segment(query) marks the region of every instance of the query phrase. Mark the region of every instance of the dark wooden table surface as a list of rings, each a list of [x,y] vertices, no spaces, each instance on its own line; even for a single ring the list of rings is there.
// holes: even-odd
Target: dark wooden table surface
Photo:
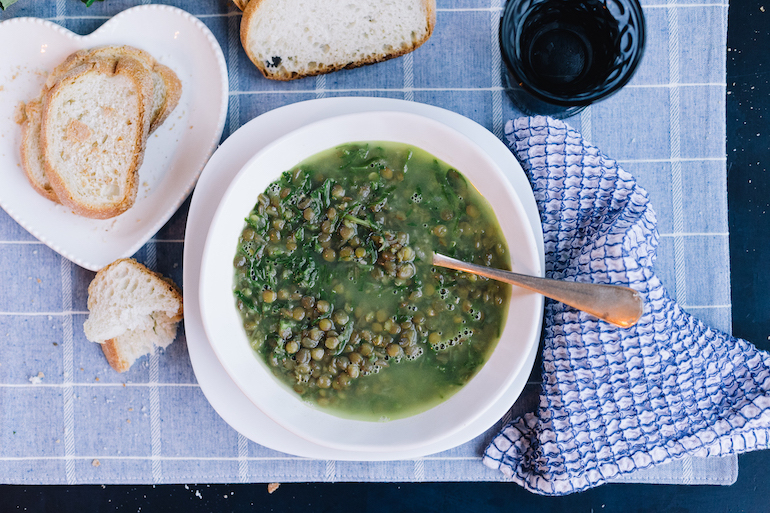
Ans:
[[[270,495],[265,485],[68,486],[0,486],[0,511],[60,512],[169,511],[200,512],[253,511],[298,512],[494,512],[498,511],[579,512],[671,512],[684,513],[737,512],[770,512],[770,450],[740,455],[738,482],[730,486],[605,485],[579,494],[557,498],[536,496],[511,483],[333,484],[284,484]],[[770,135],[770,3],[759,0],[733,0],[729,9],[727,68],[727,161],[733,321],[733,333],[754,343],[762,349],[770,349],[770,274],[766,269],[770,260]]]

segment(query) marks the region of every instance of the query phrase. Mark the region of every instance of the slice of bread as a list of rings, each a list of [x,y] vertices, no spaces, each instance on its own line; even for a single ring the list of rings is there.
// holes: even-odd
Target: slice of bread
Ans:
[[[123,57],[132,57],[141,63],[152,74],[153,84],[153,106],[151,118],[150,133],[154,132],[167,118],[177,105],[181,96],[182,88],[181,82],[176,74],[168,67],[159,63],[146,51],[127,45],[108,45],[90,49],[82,50],[73,53],[50,74],[46,81],[46,89],[50,90],[67,73],[74,68],[95,59],[104,58],[117,60]]]
[[[152,70],[154,87],[153,96],[153,111],[151,120],[150,133],[154,132],[168,117],[178,104],[181,97],[182,89],[182,84],[178,77],[172,69],[162,64],[156,63]]]
[[[250,0],[244,10],[241,25],[241,42],[248,56],[266,78],[280,80],[290,80],[383,61],[415,50],[431,36],[435,23],[435,0],[362,0],[353,2],[348,0]]]
[[[183,319],[183,300],[181,291],[172,281],[150,270],[133,259],[120,259],[99,271],[89,286],[88,306],[89,316],[84,325],[85,334],[88,340],[102,344],[102,349],[110,365],[118,372],[125,372],[140,357],[151,353],[155,347],[165,348],[175,340],[178,322]]]
[[[56,195],[45,173],[45,167],[40,146],[40,134],[42,114],[42,100],[38,98],[27,103],[25,107],[25,119],[22,126],[21,164],[27,178],[36,191],[51,201],[58,202]]]
[[[131,57],[122,57],[116,60],[99,58],[78,66],[65,73],[45,96],[41,124],[40,145],[45,165],[45,173],[58,200],[77,214],[87,217],[103,219],[117,216],[132,206],[136,198],[138,186],[137,174],[142,161],[147,137],[149,132],[153,93],[153,83],[151,75],[139,61]]]

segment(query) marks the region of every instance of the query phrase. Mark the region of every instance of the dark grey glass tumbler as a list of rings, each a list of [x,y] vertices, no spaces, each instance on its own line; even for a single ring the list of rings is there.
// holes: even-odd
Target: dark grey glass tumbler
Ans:
[[[637,0],[509,0],[504,9],[500,24],[500,44],[504,66],[502,73],[506,92],[517,108],[527,115],[543,114],[558,118],[565,118],[576,114],[588,105],[611,95],[628,82],[636,70],[644,52],[645,32],[642,9]]]

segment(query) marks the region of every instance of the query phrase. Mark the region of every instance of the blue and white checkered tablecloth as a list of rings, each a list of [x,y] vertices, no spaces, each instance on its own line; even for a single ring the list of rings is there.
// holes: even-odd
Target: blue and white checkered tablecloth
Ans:
[[[250,442],[227,425],[211,408],[198,386],[187,354],[184,333],[164,352],[145,359],[120,376],[107,366],[99,348],[85,339],[81,328],[86,315],[87,287],[94,273],[75,266],[41,243],[0,210],[0,477],[1,482],[30,484],[321,481],[489,481],[506,479],[504,475],[481,464],[483,451],[508,420],[536,410],[541,386],[538,365],[523,394],[506,417],[484,434],[460,447],[414,461],[369,463],[307,460],[279,453]],[[671,296],[687,311],[711,326],[729,333],[731,320],[726,187],[725,124],[727,3],[723,0],[643,0],[648,45],[640,69],[624,90],[567,121],[587,139],[614,159],[646,189],[657,214],[660,238],[655,270]],[[200,19],[216,35],[227,61],[230,84],[229,110],[223,140],[248,121],[278,106],[318,97],[363,96],[398,98],[440,106],[471,118],[502,139],[505,121],[519,117],[501,88],[498,24],[504,0],[437,0],[437,26],[431,39],[414,53],[384,63],[286,83],[265,80],[247,58],[239,42],[240,11],[228,0],[180,0],[160,2],[182,8]],[[122,9],[150,2],[107,0],[87,8],[78,0],[21,0],[0,14],[0,20],[26,15],[52,20],[79,34],[89,34]],[[618,478],[623,481],[730,484],[738,474],[735,456],[717,459],[687,458]],[[183,242],[188,201],[135,257],[182,284]]]

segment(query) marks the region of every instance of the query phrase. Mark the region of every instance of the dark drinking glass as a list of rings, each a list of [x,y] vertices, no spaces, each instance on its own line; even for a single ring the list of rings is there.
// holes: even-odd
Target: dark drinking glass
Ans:
[[[645,37],[643,12],[637,0],[509,0],[505,7],[500,23],[500,44],[505,67],[503,75],[506,92],[517,107],[527,115],[540,114],[563,118],[576,114],[586,106],[614,93],[630,80],[642,57]]]

